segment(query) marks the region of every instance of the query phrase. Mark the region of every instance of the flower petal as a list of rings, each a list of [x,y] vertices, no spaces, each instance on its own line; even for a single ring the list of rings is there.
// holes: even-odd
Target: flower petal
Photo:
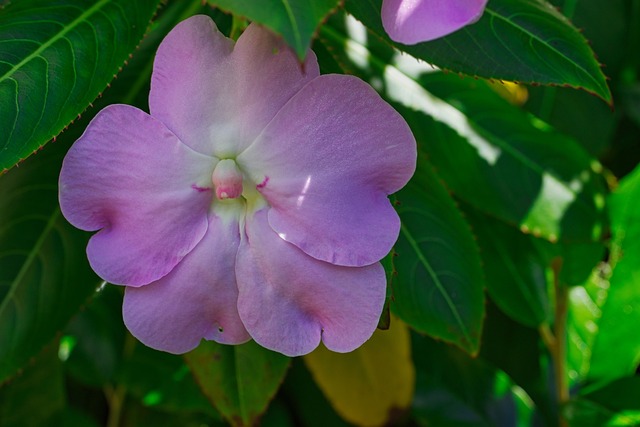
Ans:
[[[406,44],[414,44],[439,38],[456,31],[465,26],[475,22],[480,18],[484,10],[487,0],[383,0],[381,16],[383,25],[390,38],[395,41]]]
[[[233,74],[235,78],[234,97],[237,103],[236,112],[242,118],[240,138],[230,143],[236,155],[252,143],[283,106],[304,86],[310,81],[320,75],[316,55],[309,49],[304,63],[300,64],[297,57],[284,41],[260,26],[252,23],[244,32],[238,40],[233,53]],[[228,148],[220,147],[223,151]]]
[[[238,315],[237,306],[238,293],[235,275],[235,259],[239,243],[239,229],[237,221],[223,222],[219,217],[212,217],[207,234],[196,247],[167,275],[159,280],[141,288],[127,287],[124,300],[123,313],[125,324],[132,334],[147,346],[160,350],[178,354],[187,352],[196,347],[202,338],[216,341],[225,344],[240,344],[250,339]]]
[[[364,267],[354,268],[337,266],[311,258],[295,247],[281,239],[269,226],[266,211],[262,209],[246,222],[247,237],[241,241],[236,270],[239,291],[238,308],[242,321],[254,340],[264,347],[292,356],[307,354],[317,347],[321,339],[327,348],[339,352],[352,351],[368,340],[376,328],[384,303],[386,290],[384,270],[379,263]]]
[[[59,195],[62,212],[69,222],[78,228],[88,231],[101,230],[91,238],[87,250],[89,261],[98,275],[108,282],[136,286],[145,285],[167,274],[187,254],[195,247],[207,230],[207,212],[212,195],[200,187],[209,183],[215,160],[197,153],[183,144],[163,124],[137,108],[124,105],[112,105],[102,110],[93,120],[65,157],[61,171]]]
[[[398,236],[399,219],[386,196],[405,185],[415,170],[416,156],[416,144],[410,129],[400,115],[381,99],[373,89],[355,77],[336,75],[326,75],[317,78],[306,86],[284,106],[252,146],[236,158],[238,163],[248,173],[270,205],[269,221],[274,230],[285,240],[294,244],[312,257],[339,265],[352,266],[368,265],[378,261],[388,253]]]
[[[151,115],[159,119],[183,141],[195,150],[208,155],[213,154],[221,158],[232,157],[249,145],[287,100],[301,88],[306,82],[319,74],[317,62],[313,53],[309,54],[304,67],[299,64],[294,53],[268,31],[254,24],[250,25],[241,36],[234,49],[233,42],[218,31],[213,21],[207,16],[197,15],[180,23],[168,34],[159,47],[155,58],[149,102]]]

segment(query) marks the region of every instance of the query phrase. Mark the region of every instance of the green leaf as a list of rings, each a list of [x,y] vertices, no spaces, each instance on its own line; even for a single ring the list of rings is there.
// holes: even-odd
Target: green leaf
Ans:
[[[358,22],[348,17],[341,23],[336,16],[331,26],[323,27],[321,37],[344,68],[366,79],[388,99],[394,102],[412,128],[418,139],[425,142],[419,145],[453,194],[482,212],[519,227],[524,231],[554,241],[586,242],[599,239],[603,232],[606,215],[604,211],[604,179],[596,172],[602,168],[575,141],[556,132],[545,124],[510,104],[500,96],[484,81],[463,80],[456,76],[438,72],[406,55],[400,55],[385,45],[367,39]]]
[[[52,344],[16,378],[0,387],[0,422],[3,427],[14,427],[51,426],[60,425],[58,419],[66,404],[62,365],[57,356],[57,342]]]
[[[307,427],[347,427],[351,426],[337,414],[315,382],[303,362],[302,358],[294,358],[291,364],[291,368],[288,373],[281,392],[284,398],[294,409],[298,419],[303,421],[303,425]]]
[[[599,331],[593,346],[589,378],[593,380],[608,381],[633,373],[640,362],[640,337],[637,326],[640,322],[640,241],[640,167],[636,167],[634,171],[622,180],[618,189],[609,197],[609,206],[613,236],[611,256],[613,267],[607,299],[602,308],[602,316],[599,323]]]
[[[484,313],[484,279],[480,265],[479,251],[467,224],[446,190],[424,159],[419,159],[418,170],[408,185],[398,193],[396,207],[402,222],[400,236],[395,247],[394,265],[397,270],[397,279],[393,286],[391,308],[400,318],[419,331],[455,344],[473,355],[478,351]]]
[[[601,238],[605,224],[604,198],[605,188],[603,179],[598,173],[600,166],[580,147],[573,140],[558,133],[509,104],[497,95],[483,82],[465,82],[454,76],[434,73],[420,78],[423,90],[438,97],[429,107],[442,105],[441,116],[435,115],[436,126],[425,127],[425,139],[431,142],[422,147],[454,194],[480,210],[518,227],[523,231],[552,241],[585,242]],[[463,122],[443,118],[444,114],[450,114]],[[465,168],[465,173],[459,173],[461,166]]]
[[[111,285],[106,285],[93,297],[88,306],[73,318],[63,333],[61,349],[61,357],[65,362],[65,368],[78,382],[92,387],[101,388],[112,382],[123,360],[123,350],[126,332],[122,319],[122,288]]]
[[[479,243],[486,279],[487,289],[492,299],[502,311],[518,322],[530,327],[537,327],[543,323],[551,320],[552,316],[547,292],[546,265],[545,258],[539,253],[534,244],[533,237],[523,234],[518,230],[496,220],[471,210],[465,212]]]
[[[619,379],[612,382],[602,387],[584,394],[581,397],[601,405],[614,412],[620,412],[628,410],[633,410],[640,411],[640,380],[640,376],[633,376]]]
[[[568,403],[563,411],[565,419],[569,422],[569,426],[574,427],[638,427],[640,424],[640,411],[625,411],[620,413],[616,413],[596,403],[583,399],[575,399]]]
[[[252,0],[208,0],[209,4],[236,15],[242,16],[265,26],[283,37],[286,42],[296,53],[302,62],[311,44],[311,40],[315,33],[318,26],[339,4],[339,0],[262,0],[258,1]]]
[[[396,207],[403,222],[398,242],[394,249],[396,256],[393,261],[393,268],[397,269],[397,276],[392,285],[392,298],[391,309],[403,320],[417,330],[453,343],[471,353],[477,353],[484,310],[484,279],[480,265],[479,251],[468,226],[454,202],[424,157],[419,155],[417,172],[405,188],[396,195],[398,202]],[[396,77],[405,78],[397,70],[388,75],[387,71],[393,69],[375,56],[356,40],[348,38],[338,30],[325,26],[322,30],[321,39],[331,53],[335,54],[338,63],[370,80],[374,87],[389,87],[396,82]],[[406,118],[420,146],[430,143],[422,130],[429,118],[394,104]],[[345,16],[336,16],[332,21],[332,27],[340,27]],[[348,17],[348,24],[353,31],[358,23]],[[415,88],[403,95],[415,94]]]
[[[592,347],[599,330],[599,323],[602,313],[602,307],[607,298],[609,287],[608,278],[610,274],[609,266],[603,263],[593,271],[586,283],[582,286],[572,287],[569,292],[569,305],[567,323],[567,363],[569,378],[573,384],[584,382],[589,372],[592,354]]]
[[[619,379],[599,388],[580,395],[572,400],[564,411],[572,426],[580,427],[623,426],[632,426],[637,427],[640,423],[640,385],[640,377],[634,376]]]
[[[426,337],[418,337],[414,335],[412,345],[417,374],[416,391],[413,406],[413,412],[417,421],[424,426],[453,427],[478,427],[530,425],[533,406],[531,400],[523,390],[515,385],[507,375],[480,358],[473,358],[453,347],[437,342]],[[516,414],[521,424],[516,425]]]
[[[567,19],[552,6],[542,0],[491,0],[482,17],[478,22],[441,39],[412,46],[393,43],[397,48],[438,67],[474,76],[527,83],[567,86],[584,89],[611,103],[611,94],[599,64],[585,38]],[[382,26],[380,12],[382,0],[347,0],[346,9],[379,36],[391,43]]]
[[[16,2],[5,7],[0,16],[0,108],[0,171],[6,170],[31,154],[57,135],[88,106],[110,82],[140,41],[160,0],[142,0],[138,1],[120,0],[33,0]]]
[[[558,409],[555,397],[550,391],[554,387],[553,378],[549,371],[548,356],[540,341],[539,330],[527,327],[513,320],[500,310],[489,298],[486,311],[487,311],[482,338],[482,346],[479,356],[504,372],[520,387],[528,394],[535,403],[537,413],[544,422],[540,425],[553,426],[558,418]]]
[[[192,372],[204,393],[225,418],[235,426],[247,426],[254,425],[260,416],[266,409],[268,404],[275,394],[284,378],[290,362],[290,358],[263,348],[253,341],[239,346],[228,346],[209,341],[203,341],[199,347],[184,356]]]
[[[191,374],[189,367],[183,358],[176,355],[154,350],[136,342],[134,338],[129,335],[127,344],[133,348],[130,355],[125,355],[126,360],[121,364],[116,383],[126,386],[129,395],[134,396],[145,406],[154,408],[173,413],[200,413],[219,420],[220,416],[203,393]]]
[[[9,173],[0,177],[0,268],[0,383],[13,374],[33,356],[37,354],[67,323],[71,317],[95,290],[99,281],[90,268],[84,253],[89,234],[74,228],[63,218],[58,206],[57,193],[57,179],[61,163],[66,147],[60,142]]]

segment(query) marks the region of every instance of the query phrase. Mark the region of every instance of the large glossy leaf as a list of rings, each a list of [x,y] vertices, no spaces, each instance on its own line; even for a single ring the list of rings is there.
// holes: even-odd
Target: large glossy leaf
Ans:
[[[89,105],[108,84],[140,41],[160,0],[24,0],[10,3],[0,14],[0,123],[0,172],[9,168],[35,151],[57,135]]]
[[[613,237],[611,258],[613,267],[608,295],[602,307],[602,313],[599,323],[599,332],[595,339],[593,348],[589,378],[593,380],[611,380],[633,373],[640,362],[640,335],[637,327],[640,323],[640,172],[639,166],[632,173],[621,181],[620,186],[609,198],[609,206],[611,217]]]
[[[211,341],[205,341],[197,348],[184,356],[203,392],[226,419],[234,426],[253,426],[266,409],[268,404],[275,394],[283,380],[290,363],[290,358],[263,348],[253,341],[237,346],[222,345]]]
[[[334,408],[344,419],[357,425],[374,426],[389,425],[393,418],[407,409],[412,401],[415,383],[415,371],[411,355],[411,344],[410,331],[406,325],[394,318],[388,331],[376,330],[371,339],[354,351],[344,354],[332,352],[321,346],[303,358],[316,382]]]
[[[399,317],[419,331],[455,344],[473,355],[478,351],[484,313],[484,279],[480,266],[479,251],[468,226],[453,201],[428,164],[421,157],[416,173],[411,181],[397,196],[397,207],[402,223],[400,236],[395,247],[394,265],[397,270],[397,280],[393,283],[391,308]]]
[[[84,253],[89,234],[78,230],[67,223],[60,213],[57,198],[57,179],[65,146],[60,142],[44,152],[30,159],[18,168],[0,177],[0,272],[0,383],[23,365],[60,331],[98,285],[99,281],[90,268]]]
[[[583,35],[562,15],[552,6],[542,0],[491,0],[479,22],[464,28],[442,39],[413,46],[394,44],[398,48],[439,67],[474,76],[527,83],[561,85],[585,89],[610,102],[611,94],[599,64]],[[391,43],[385,33],[381,23],[380,14],[382,0],[347,0],[346,9],[379,36]]]
[[[547,293],[546,264],[545,259],[538,251],[533,242],[534,238],[485,215],[480,214],[472,209],[465,212],[479,243],[485,273],[487,289],[492,299],[503,312],[507,313],[510,317],[527,326],[535,328],[545,322],[549,322],[552,316],[549,300]]]
[[[421,141],[420,147],[454,194],[481,211],[550,241],[586,242],[600,238],[604,227],[604,179],[596,172],[600,167],[575,141],[560,134],[503,99],[484,81],[463,80],[458,77],[438,72],[406,55],[399,55],[386,45],[370,40],[358,22],[348,17],[343,23],[333,18],[331,27],[323,27],[322,38],[346,69],[370,81],[386,98],[398,103],[399,107]]]
[[[284,38],[288,45],[297,53],[298,57],[302,60],[310,47],[312,38],[321,21],[338,6],[340,0],[262,0],[258,1],[252,0],[207,0],[210,4],[237,15],[246,17],[267,27]]]

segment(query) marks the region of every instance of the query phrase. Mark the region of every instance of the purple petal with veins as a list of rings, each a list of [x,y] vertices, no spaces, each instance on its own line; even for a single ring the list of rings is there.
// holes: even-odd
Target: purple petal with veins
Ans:
[[[132,334],[150,347],[174,353],[188,352],[204,339],[235,345],[252,338],[263,346],[288,355],[307,354],[323,340],[328,349],[343,352],[355,349],[370,337],[376,327],[385,298],[385,274],[379,262],[396,241],[400,221],[387,196],[403,187],[413,174],[416,160],[416,143],[404,119],[359,78],[338,75],[320,76],[315,56],[310,51],[303,66],[283,41],[260,26],[251,23],[235,44],[220,33],[210,18],[196,15],[178,24],[161,43],[154,64],[148,114],[131,106],[113,105],[100,112],[66,156],[60,176],[60,202],[64,216],[78,228],[95,232],[86,251],[95,271],[107,281],[126,286],[123,317]]]

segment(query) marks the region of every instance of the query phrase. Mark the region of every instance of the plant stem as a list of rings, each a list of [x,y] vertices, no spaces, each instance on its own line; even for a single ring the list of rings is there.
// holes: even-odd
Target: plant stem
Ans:
[[[114,387],[110,385],[105,386],[104,391],[109,407],[109,412],[106,427],[119,427],[121,419],[122,411],[126,397],[127,391],[127,387],[123,384],[118,384]],[[123,361],[127,361],[133,353],[136,344],[136,340],[131,334],[127,333],[123,348]]]
[[[555,372],[555,381],[557,397],[559,406],[559,423],[560,427],[568,427],[568,424],[562,413],[562,408],[569,400],[569,390],[566,372],[566,326],[568,310],[568,287],[559,282],[559,276],[562,265],[562,258],[557,258],[552,261],[551,267],[553,271],[555,298],[555,311],[554,330],[555,344],[553,347],[552,355]]]
[[[109,427],[119,427],[123,405],[126,395],[126,387],[120,383],[114,388],[110,386],[105,386],[105,394],[107,398],[109,409],[108,418],[106,426]]]
[[[545,323],[539,327],[539,332],[542,340],[551,355],[552,363],[554,369],[555,387],[558,405],[558,425],[561,427],[568,427],[568,422],[564,417],[562,411],[563,406],[569,401],[570,396],[568,383],[566,373],[566,327],[568,311],[568,287],[560,283],[559,276],[562,265],[562,258],[555,258],[550,265],[553,272],[553,282],[555,298],[555,314],[553,330]]]

